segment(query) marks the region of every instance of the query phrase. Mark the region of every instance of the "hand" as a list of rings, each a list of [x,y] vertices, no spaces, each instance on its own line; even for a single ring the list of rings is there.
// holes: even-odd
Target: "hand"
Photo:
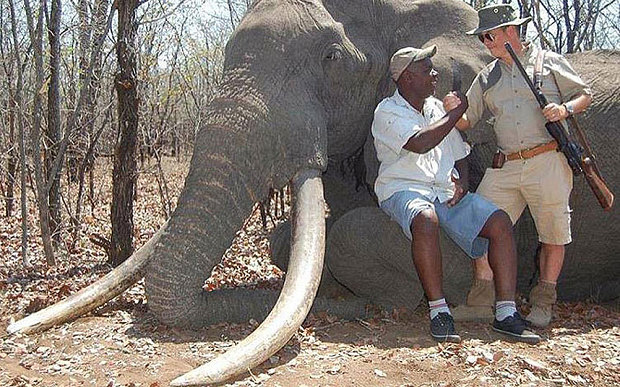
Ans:
[[[456,110],[459,115],[463,115],[466,111],[468,107],[468,101],[466,96],[459,91],[451,91],[444,97],[443,101],[444,109],[448,111]]]
[[[466,195],[468,191],[467,187],[461,179],[457,177],[453,174],[450,179],[455,183],[455,191],[453,197],[446,202],[448,208],[453,207],[459,203],[462,198]]]
[[[453,110],[460,116],[462,116],[467,111],[468,107],[469,106],[467,97],[459,91],[453,91],[453,92],[460,102],[457,107]]]
[[[449,92],[443,99],[443,105],[444,109],[446,112],[454,109],[461,104],[461,101],[454,92]]]
[[[549,103],[544,107],[543,112],[544,117],[550,122],[555,122],[567,118],[569,114],[565,106],[554,103]]]

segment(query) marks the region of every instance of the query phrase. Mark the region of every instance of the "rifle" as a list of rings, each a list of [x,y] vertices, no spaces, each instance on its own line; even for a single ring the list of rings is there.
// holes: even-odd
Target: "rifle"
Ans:
[[[584,152],[584,147],[572,138],[570,134],[560,122],[547,122],[545,126],[550,135],[556,140],[559,149],[565,156],[574,175],[584,175],[587,182],[602,208],[607,211],[611,209],[614,201],[614,195],[610,190],[602,177],[598,168],[594,162],[595,158],[583,134],[577,126],[582,142],[587,149],[587,153]],[[507,41],[504,46],[535,97],[542,110],[548,103],[546,98],[539,88],[534,86],[510,44]],[[571,121],[573,125],[578,125],[574,117]]]

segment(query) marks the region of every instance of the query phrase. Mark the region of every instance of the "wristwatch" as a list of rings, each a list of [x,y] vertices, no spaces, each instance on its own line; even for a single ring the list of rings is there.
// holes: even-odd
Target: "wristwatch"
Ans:
[[[561,104],[564,106],[568,114],[568,116],[570,116],[574,115],[574,109],[573,105],[566,103]]]

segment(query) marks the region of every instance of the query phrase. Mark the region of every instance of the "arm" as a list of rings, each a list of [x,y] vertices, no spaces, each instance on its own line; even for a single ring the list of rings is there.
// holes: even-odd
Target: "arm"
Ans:
[[[466,114],[463,114],[463,115],[459,121],[455,124],[456,128],[462,131],[467,131],[465,130],[471,129],[472,126]]]
[[[448,111],[452,110],[458,107],[461,102],[454,92],[450,92],[444,97],[443,101],[444,109]],[[473,126],[471,122],[468,118],[467,114],[463,114],[459,120],[455,124],[456,128],[461,131],[465,131],[472,128]]]
[[[568,111],[567,106],[573,109],[573,114],[579,114],[586,110],[592,101],[592,95],[591,90],[580,77],[572,67],[568,61],[562,56],[548,52],[547,56],[552,73],[553,80],[560,93],[564,98],[573,97],[569,100],[564,100],[562,104],[549,103],[543,110],[543,114],[547,120],[552,122],[568,118],[570,114]]]
[[[439,144],[452,129],[467,109],[468,104],[465,96],[460,94],[456,97],[460,99],[459,106],[449,111],[439,120],[427,127],[422,129],[408,139],[403,148],[414,153],[423,154],[429,151]]]
[[[459,174],[458,184],[466,190],[464,191],[468,191],[469,187],[469,170],[468,157],[455,161],[455,167]]]
[[[456,205],[467,193],[469,188],[469,168],[468,164],[467,157],[456,161],[455,164],[455,168],[459,174],[459,179],[452,178],[455,184],[455,192],[453,197],[447,201],[447,207],[452,207]]]
[[[557,121],[568,118],[570,114],[569,114],[566,104],[573,108],[574,112],[573,114],[578,114],[584,111],[588,108],[592,101],[592,96],[588,94],[581,94],[573,99],[560,105],[553,103],[548,103],[543,110],[543,114],[548,121],[552,122]]]

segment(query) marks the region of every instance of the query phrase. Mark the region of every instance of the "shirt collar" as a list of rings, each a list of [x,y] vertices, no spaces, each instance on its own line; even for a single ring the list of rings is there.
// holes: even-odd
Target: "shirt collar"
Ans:
[[[423,114],[424,113],[419,111],[414,107],[399,93],[398,88],[397,88],[392,96],[393,100],[397,105],[408,108],[414,111],[419,114]],[[424,105],[423,110],[427,103],[428,98],[424,100]]]
[[[532,57],[532,55],[536,55],[537,49],[535,45],[530,41],[526,41],[522,43],[523,48],[520,55],[517,55],[518,59],[520,60],[522,64],[527,65],[528,61],[529,60],[527,59]],[[511,68],[504,61],[497,59],[501,65],[507,68]]]

